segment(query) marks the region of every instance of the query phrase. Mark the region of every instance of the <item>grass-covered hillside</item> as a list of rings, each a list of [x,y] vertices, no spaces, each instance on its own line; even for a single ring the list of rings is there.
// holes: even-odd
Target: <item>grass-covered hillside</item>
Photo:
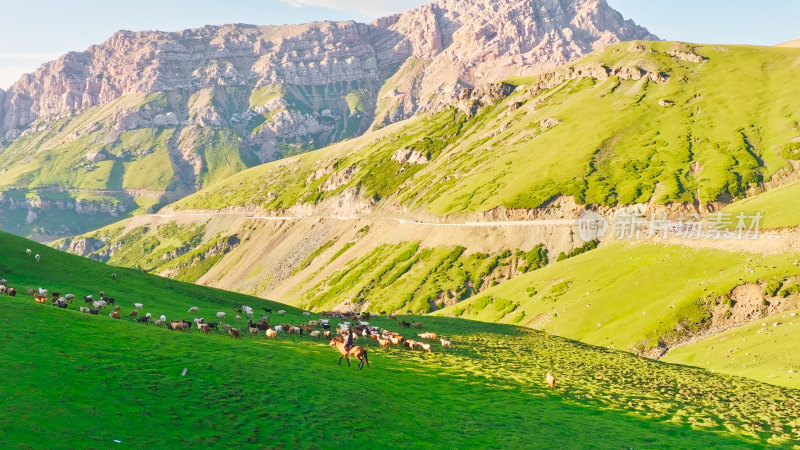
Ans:
[[[557,195],[571,195],[583,204],[612,205],[646,202],[667,203],[726,203],[745,196],[797,160],[798,102],[793,82],[800,74],[799,49],[744,46],[695,45],[672,42],[637,42],[612,45],[551,74],[513,82],[519,85],[515,92],[471,117],[453,109],[428,117],[423,117],[317,152],[252,169],[177,203],[176,208],[216,209],[234,205],[279,209],[300,203],[315,203],[354,187],[362,196],[390,205],[398,204],[438,214],[489,210],[496,207],[538,208]]]
[[[247,335],[237,340],[221,334],[184,333],[135,323],[132,319],[113,320],[104,313],[94,316],[77,312],[77,303],[64,310],[36,302],[25,294],[26,285],[82,295],[103,289],[127,310],[136,301],[144,303],[144,310],[174,318],[191,318],[185,308],[198,305],[200,316],[244,303],[257,308],[277,305],[254,298],[168,280],[79,258],[0,232],[0,275],[21,292],[16,298],[2,296],[1,361],[6,370],[0,382],[0,393],[7,403],[0,415],[0,445],[7,447],[105,447],[119,444],[127,447],[206,446],[264,446],[335,447],[368,443],[388,447],[450,446],[455,447],[758,447],[768,444],[800,444],[800,394],[796,391],[689,367],[654,362],[625,353],[593,347],[519,327],[431,317],[402,317],[453,341],[452,349],[435,344],[432,355],[400,349],[382,350],[368,341],[370,367],[361,370],[335,365],[339,355],[325,343],[305,336],[254,337]],[[376,325],[414,335],[387,318],[372,319]],[[287,307],[287,315],[277,320],[297,324],[308,319]],[[547,371],[557,375],[556,389],[548,390],[543,379]],[[42,257],[39,263],[25,252],[26,247]]]
[[[773,315],[757,320],[750,324],[693,342],[670,351],[663,360],[672,363],[686,364],[709,369],[719,372],[752,378],[773,384],[800,388],[800,360],[797,356],[797,343],[800,338],[800,311],[794,310]]]
[[[786,290],[778,289],[759,298],[745,299],[730,295],[736,287],[748,284],[772,284],[796,277],[800,272],[797,266],[798,255],[794,253],[768,255],[652,244],[614,243],[510,280],[469,299],[434,313],[438,315],[523,325],[591,344],[646,353],[659,346],[667,348],[691,338],[712,324],[736,325],[734,318],[744,322],[755,320],[760,324],[759,313],[769,311],[767,303],[781,304],[784,310],[800,308],[800,296],[792,289]],[[793,357],[794,364],[800,364],[800,358]],[[768,290],[766,286],[758,290],[760,294]],[[783,345],[790,341],[782,339]]]
[[[361,98],[366,95],[363,83],[337,83],[322,90],[323,96],[312,87],[266,85],[251,89],[243,86],[230,86],[123,96],[109,103],[82,110],[70,115],[40,118],[15,139],[0,141],[0,204],[5,209],[15,208],[23,215],[0,216],[0,228],[21,235],[39,234],[60,236],[81,233],[115,221],[122,217],[166,204],[250,167],[324,146],[362,133],[372,120]]]

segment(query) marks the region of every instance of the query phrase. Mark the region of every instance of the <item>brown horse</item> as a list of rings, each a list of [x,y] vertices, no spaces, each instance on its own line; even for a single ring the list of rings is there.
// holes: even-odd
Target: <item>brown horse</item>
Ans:
[[[346,358],[349,367],[350,365],[349,355],[351,355],[356,357],[359,361],[358,367],[362,370],[365,363],[369,367],[367,352],[362,346],[354,346],[349,349],[349,351],[345,349],[345,344],[343,339],[337,336],[330,341],[330,346],[337,348],[341,355],[338,364],[339,365],[341,364],[342,358]]]

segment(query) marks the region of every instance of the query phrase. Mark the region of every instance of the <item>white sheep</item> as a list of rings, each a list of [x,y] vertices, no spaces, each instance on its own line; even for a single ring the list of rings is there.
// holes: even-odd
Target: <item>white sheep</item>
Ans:
[[[74,298],[74,295],[69,293],[65,295],[64,298],[67,302],[72,303]]]
[[[310,317],[311,313],[307,311],[305,311],[301,314],[303,314],[303,316]]]
[[[190,309],[188,311],[189,313],[196,312],[200,309],[197,307],[190,307]]]
[[[279,310],[278,313],[279,315],[284,316],[286,313],[286,311],[284,310]]]
[[[32,249],[26,249],[26,254],[29,256],[31,256],[32,251],[30,250]]]
[[[276,332],[280,332],[284,331],[282,326],[280,325],[278,325],[274,327],[275,331]]]
[[[226,313],[224,312],[217,312],[216,315],[219,319],[224,320],[226,316]]]
[[[312,338],[319,338],[321,334],[320,331],[314,330],[308,335]]]
[[[452,345],[451,341],[443,339],[440,339],[441,343],[443,347],[448,347],[448,348],[452,347]]]
[[[237,314],[236,316],[236,320],[239,321],[241,321],[241,315]]]
[[[159,320],[155,320],[155,322],[154,322],[157,327],[160,327],[164,325],[165,321],[164,319],[157,319]]]
[[[138,308],[136,309],[141,310],[143,308],[143,304],[141,303],[134,303],[135,308]]]
[[[48,289],[40,288],[39,287],[38,291],[40,295],[46,295],[48,291],[46,290]]]
[[[35,256],[36,261],[39,262],[40,260],[40,256],[41,255],[37,254]]]
[[[364,321],[360,321],[359,324],[364,327],[369,327],[369,322]]]
[[[166,316],[162,314],[160,317],[160,320],[163,322],[167,321],[166,320]]]
[[[89,313],[90,309],[87,307],[80,307],[80,312],[85,313]]]
[[[148,313],[144,316],[149,319],[152,317],[151,313]]]

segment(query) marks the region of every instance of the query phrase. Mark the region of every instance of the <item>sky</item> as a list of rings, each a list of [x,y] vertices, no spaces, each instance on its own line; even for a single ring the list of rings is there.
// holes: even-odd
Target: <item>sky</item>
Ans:
[[[425,4],[427,0],[143,0],[121,2],[103,0],[0,0],[0,88],[6,89],[23,74],[34,70],[43,63],[69,51],[80,51],[104,41],[118,29],[172,31],[211,24],[242,23],[265,25],[310,22],[320,20],[357,20],[363,22]],[[800,0],[607,0],[611,6],[663,39],[708,43],[771,45],[800,38],[797,20],[800,16]]]

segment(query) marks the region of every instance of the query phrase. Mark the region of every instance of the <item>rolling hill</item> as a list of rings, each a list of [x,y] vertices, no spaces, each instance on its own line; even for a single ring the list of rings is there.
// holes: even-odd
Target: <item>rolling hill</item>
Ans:
[[[269,26],[230,24],[170,32],[152,31],[119,31],[102,44],[64,55],[22,78],[6,91],[0,89],[0,175],[0,207],[18,212],[0,217],[2,230],[43,240],[82,233],[125,217],[163,206],[246,168],[329,145],[414,116],[417,112],[441,110],[457,101],[463,90],[505,77],[537,74],[573,60],[607,44],[634,39],[658,39],[645,29],[625,19],[602,0],[539,1],[524,0],[444,0],[367,24],[351,21]]]
[[[452,338],[454,349],[437,348],[433,354],[413,353],[400,349],[382,350],[368,342],[371,366],[361,371],[335,365],[335,351],[307,337],[281,335],[277,340],[246,336],[238,341],[222,335],[175,332],[107,317],[81,314],[75,304],[64,310],[35,302],[23,292],[26,285],[82,294],[104,289],[126,308],[135,301],[144,302],[144,310],[174,318],[185,318],[188,305],[199,305],[201,314],[231,308],[244,302],[256,307],[278,305],[250,297],[165,279],[76,257],[0,232],[1,275],[22,292],[17,298],[0,297],[3,307],[0,362],[8,368],[0,388],[8,402],[0,416],[3,431],[0,444],[57,447],[125,445],[135,447],[178,445],[262,445],[337,446],[368,442],[391,447],[433,441],[449,445],[556,446],[620,446],[759,447],[768,443],[790,445],[800,442],[797,420],[798,391],[684,366],[654,362],[621,352],[594,347],[518,327],[415,315],[425,329]],[[550,392],[541,380],[546,370],[556,372],[560,383]],[[306,320],[297,309],[288,308],[281,321],[296,323]],[[396,329],[398,324],[384,317],[371,320],[382,327]],[[39,262],[24,252],[27,247],[42,257]],[[41,417],[67,417],[71,420],[45,420]]]
[[[531,265],[522,258],[543,246],[540,267],[585,244],[574,234],[575,220],[587,207],[610,217],[628,207],[645,214],[665,212],[674,216],[730,208],[793,189],[793,142],[800,132],[793,114],[797,107],[790,80],[797,75],[798,50],[768,47],[701,45],[672,42],[633,42],[611,45],[555,72],[475,89],[457,107],[417,117],[327,148],[243,171],[163,209],[158,215],[142,216],[54,245],[85,256],[126,266],[137,266],[173,277],[311,307],[431,312],[524,273]],[[781,219],[772,209],[765,223]],[[357,288],[347,277],[361,279]]]

